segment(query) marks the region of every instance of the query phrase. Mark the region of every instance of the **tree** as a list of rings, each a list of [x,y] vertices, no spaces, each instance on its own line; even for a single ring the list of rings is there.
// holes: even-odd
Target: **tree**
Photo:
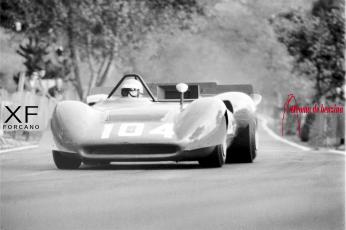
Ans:
[[[345,60],[344,54],[345,48],[345,42],[344,38],[345,32],[344,1],[340,0],[318,0],[313,5],[312,9],[308,12],[299,11],[297,10],[279,14],[271,20],[277,35],[278,40],[286,46],[289,54],[293,56],[295,61],[294,72],[304,78],[312,79],[314,82],[315,95],[310,103],[319,103],[323,97],[334,102],[337,100],[344,102],[345,100],[344,92]],[[311,113],[307,115],[306,121],[302,129],[301,139],[308,142],[310,129],[315,119],[315,114]]]
[[[22,22],[24,37],[33,38],[41,37],[48,45],[63,45],[70,59],[72,76],[70,80],[74,84],[81,99],[85,99],[92,87],[102,85],[107,77],[109,70],[115,59],[119,61],[123,59],[119,54],[120,48],[127,47],[131,50],[138,50],[143,44],[148,33],[155,30],[165,30],[169,31],[171,27],[178,27],[182,30],[188,30],[194,14],[203,14],[203,10],[195,0],[186,1],[176,0],[165,1],[153,0],[148,1],[132,0],[120,0],[116,1],[108,0],[78,0],[74,1],[62,0],[53,0],[49,1],[39,0],[32,1],[28,0],[3,0],[1,4],[2,26],[11,29],[15,29],[12,25],[16,22]],[[81,63],[87,63],[89,75],[88,88],[84,91],[83,84],[84,76],[81,76]],[[131,63],[131,54],[124,60]]]
[[[19,45],[19,49],[17,51],[18,54],[22,56],[25,60],[24,64],[27,70],[27,75],[31,75],[33,72],[38,71],[44,68],[45,62],[45,57],[48,53],[47,48],[48,45],[44,43],[41,43],[37,37],[33,38],[31,36],[28,40],[28,42],[25,46],[23,45]]]
[[[295,61],[294,72],[305,78],[312,79],[315,83],[315,94],[312,102],[319,102],[323,96],[333,101],[338,98],[344,101],[344,88],[343,90],[345,72],[344,57],[345,44],[344,37],[345,32],[344,3],[342,0],[318,0],[313,6],[310,12],[303,12],[297,10],[279,14],[271,21],[273,25],[279,41],[283,43],[287,48],[289,54],[293,56]]]

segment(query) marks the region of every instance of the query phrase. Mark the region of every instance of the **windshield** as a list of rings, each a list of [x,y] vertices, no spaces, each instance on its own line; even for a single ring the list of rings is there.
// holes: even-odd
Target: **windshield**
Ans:
[[[144,81],[139,75],[135,74],[127,74],[122,78],[112,90],[109,94],[107,98],[117,97],[121,97],[122,95],[121,91],[122,87],[122,86],[130,89],[133,88],[135,88],[141,91],[140,95],[142,96],[140,97],[150,97],[153,101],[157,101],[156,99],[145,82]],[[139,87],[138,85],[134,86],[132,85],[134,84],[133,80],[138,81]],[[127,86],[124,84],[128,84],[128,86]]]

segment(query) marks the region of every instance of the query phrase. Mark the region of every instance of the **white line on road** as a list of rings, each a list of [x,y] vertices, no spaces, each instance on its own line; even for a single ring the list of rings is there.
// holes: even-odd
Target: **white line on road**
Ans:
[[[329,150],[327,151],[334,154],[345,155],[346,155],[346,152],[345,151],[337,150]]]
[[[290,141],[278,135],[268,127],[267,123],[267,119],[261,116],[260,115],[260,119],[262,122],[262,126],[265,131],[272,137],[277,140],[292,146],[302,150],[305,151],[311,151],[314,149],[307,147],[306,147]],[[344,151],[339,150],[327,149],[326,151],[333,154],[346,155],[346,152]]]
[[[37,145],[28,145],[30,146],[26,146],[14,148],[2,150],[0,150],[0,154],[3,153],[18,151],[30,149],[36,148],[39,146]]]
[[[274,132],[269,128],[267,124],[267,120],[263,117],[260,117],[260,118],[262,122],[262,126],[265,131],[272,137],[277,140],[292,146],[304,151],[308,151],[312,150],[312,149],[295,143],[287,140],[281,137]]]

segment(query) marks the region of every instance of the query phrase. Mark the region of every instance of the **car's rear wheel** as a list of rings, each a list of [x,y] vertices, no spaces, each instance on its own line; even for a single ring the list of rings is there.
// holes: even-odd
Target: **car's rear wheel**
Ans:
[[[238,135],[235,138],[232,145],[231,145],[227,151],[227,154],[226,163],[252,163],[256,156],[256,148],[257,150],[256,144],[255,125],[251,122],[247,127],[239,131]]]
[[[77,158],[73,158],[65,156],[65,155],[58,151],[53,151],[53,156],[54,162],[55,164],[58,169],[76,169],[80,166],[82,161],[81,160]]]
[[[226,144],[224,140],[224,143],[220,145],[217,145],[212,153],[206,157],[199,160],[199,164],[203,167],[215,167],[213,168],[221,167],[223,166],[226,160]]]

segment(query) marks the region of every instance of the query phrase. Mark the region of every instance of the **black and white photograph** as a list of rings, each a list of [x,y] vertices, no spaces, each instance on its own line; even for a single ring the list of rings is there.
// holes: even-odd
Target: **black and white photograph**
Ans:
[[[0,230],[7,230],[160,230],[164,229],[213,230],[342,230],[346,229],[345,170],[345,0],[0,0]]]

